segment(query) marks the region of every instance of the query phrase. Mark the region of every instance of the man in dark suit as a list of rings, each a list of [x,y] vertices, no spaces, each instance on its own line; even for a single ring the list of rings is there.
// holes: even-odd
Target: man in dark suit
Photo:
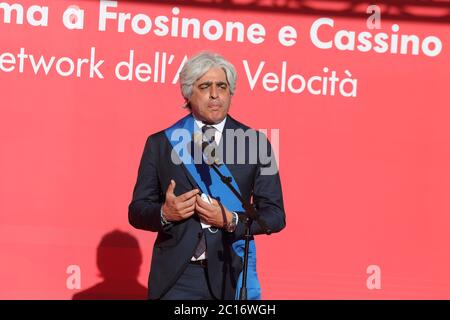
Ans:
[[[211,53],[201,53],[186,62],[180,74],[181,91],[190,113],[171,127],[150,136],[147,140],[139,168],[138,176],[129,208],[129,222],[136,228],[158,233],[154,246],[149,282],[149,299],[235,299],[242,283],[243,256],[245,224],[239,218],[245,215],[242,205],[212,169],[210,165],[216,165],[224,175],[232,177],[232,182],[242,197],[248,201],[252,200],[257,213],[272,232],[278,232],[286,226],[280,179],[270,144],[264,135],[240,123],[227,114],[236,83],[236,72],[234,66],[219,55]],[[260,289],[256,271],[256,250],[253,238],[250,243],[247,286],[249,299],[260,299]],[[255,221],[249,230],[252,235],[261,234],[266,231]],[[200,150],[200,158],[195,156],[195,150]],[[179,139],[184,134],[184,141]]]

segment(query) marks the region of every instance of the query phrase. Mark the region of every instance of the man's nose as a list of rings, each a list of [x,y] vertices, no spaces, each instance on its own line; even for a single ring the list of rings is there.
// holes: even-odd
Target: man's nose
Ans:
[[[210,88],[210,98],[214,99],[218,98],[217,90],[216,86],[212,85]]]

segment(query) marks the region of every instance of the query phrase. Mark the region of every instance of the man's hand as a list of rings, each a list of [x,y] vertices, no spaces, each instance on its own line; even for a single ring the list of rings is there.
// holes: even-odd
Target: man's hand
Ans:
[[[174,193],[174,189],[176,184],[174,180],[171,180],[166,192],[166,196],[165,201],[162,207],[164,218],[168,221],[180,221],[188,218],[194,214],[196,206],[196,196],[199,192],[199,189],[194,189],[183,194],[177,197]]]
[[[211,198],[212,202],[211,204],[201,199],[200,195],[196,195],[196,206],[195,210],[196,210],[202,222],[218,228],[222,228],[226,226],[227,222],[231,221],[233,217],[233,213],[231,212],[224,206],[215,199]]]

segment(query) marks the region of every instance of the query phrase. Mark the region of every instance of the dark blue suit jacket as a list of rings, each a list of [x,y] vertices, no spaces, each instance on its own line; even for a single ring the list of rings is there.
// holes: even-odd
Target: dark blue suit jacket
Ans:
[[[189,262],[197,245],[202,229],[197,214],[183,221],[173,223],[163,228],[161,223],[160,210],[165,198],[165,192],[172,178],[176,181],[175,195],[180,195],[197,187],[195,181],[184,166],[175,164],[171,160],[172,147],[164,132],[161,131],[152,135],[147,139],[139,168],[137,180],[133,194],[133,198],[129,206],[129,222],[136,228],[159,233],[154,244],[149,283],[149,299],[160,299],[177,280]],[[249,164],[249,152],[246,152],[246,164],[236,164],[239,151],[235,145],[233,164],[226,163],[240,189],[242,196],[249,201],[252,199],[257,211],[272,231],[277,232],[285,228],[285,217],[280,179],[278,172],[273,175],[261,175],[261,168],[267,164],[263,164],[259,157],[257,163]],[[233,234],[220,229],[217,233],[205,232],[207,243],[208,272],[212,291],[215,297],[219,299],[234,299],[237,280],[242,268],[242,261],[234,252],[231,246],[234,241],[244,238],[245,225],[240,222]],[[234,129],[253,130],[235,120],[228,114],[220,144],[226,145],[226,129]],[[251,235],[261,234],[264,232],[256,222],[251,225]],[[222,159],[227,160],[225,147]],[[273,158],[273,153],[270,147],[268,151]],[[247,143],[246,151],[250,150]]]

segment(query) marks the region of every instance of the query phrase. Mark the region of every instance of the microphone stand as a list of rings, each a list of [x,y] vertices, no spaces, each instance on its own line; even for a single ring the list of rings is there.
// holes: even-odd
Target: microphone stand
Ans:
[[[256,211],[253,205],[252,205],[245,199],[239,193],[232,184],[232,177],[223,175],[218,168],[218,164],[212,162],[211,164],[207,164],[220,176],[221,180],[232,192],[238,199],[242,204],[245,211],[245,217],[238,219],[245,223],[245,232],[244,236],[245,240],[244,254],[243,273],[242,284],[239,295],[239,300],[247,300],[247,281],[248,265],[249,245],[251,237],[250,230],[251,225],[253,221],[257,222],[265,232],[268,236],[272,233],[271,229],[267,225],[264,220],[261,219],[259,215]]]

